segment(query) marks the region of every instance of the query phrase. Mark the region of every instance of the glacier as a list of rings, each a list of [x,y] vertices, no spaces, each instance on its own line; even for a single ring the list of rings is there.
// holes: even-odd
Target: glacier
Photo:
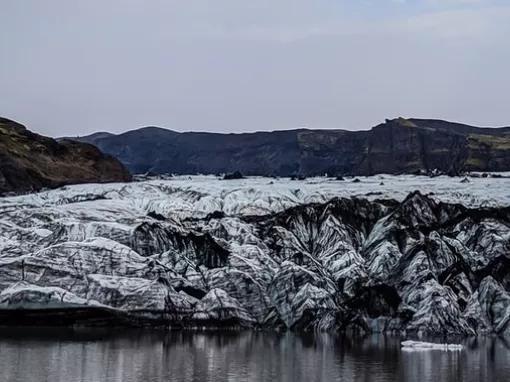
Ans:
[[[32,323],[86,325],[144,325],[177,328],[262,328],[333,331],[360,333],[376,332],[425,335],[472,335],[484,333],[510,334],[510,177],[496,177],[473,176],[468,178],[382,175],[341,180],[321,177],[298,180],[256,177],[226,181],[214,176],[182,176],[145,179],[130,183],[92,184],[68,186],[32,194],[0,198],[0,316],[4,323]]]

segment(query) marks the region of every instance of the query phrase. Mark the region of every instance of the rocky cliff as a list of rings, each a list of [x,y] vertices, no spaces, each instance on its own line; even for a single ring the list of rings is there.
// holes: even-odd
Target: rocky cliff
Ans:
[[[130,175],[126,168],[114,157],[104,154],[94,146],[90,144],[67,140],[58,141],[31,132],[21,125],[8,119],[0,118],[0,194],[10,192],[26,192],[38,190],[47,187],[55,187],[75,183],[125,181],[130,180]]]
[[[414,191],[402,200],[383,200],[348,197],[316,202],[302,202],[314,198],[312,189],[296,189],[294,181],[269,191],[256,190],[250,180],[224,181],[211,179],[224,187],[217,197],[202,190],[189,181],[181,188],[171,181],[149,182],[104,187],[75,186],[35,195],[0,199],[0,315],[3,323],[103,325],[107,324],[158,325],[177,327],[256,327],[304,330],[472,335],[482,333],[510,334],[510,210],[509,206],[471,207],[443,201]],[[436,189],[444,191],[447,185],[453,198],[458,194],[455,185],[438,182]],[[420,180],[414,177],[411,184],[417,186]],[[478,179],[481,184],[490,180]]]
[[[239,171],[246,175],[277,175],[281,176],[300,175],[344,174],[367,175],[381,173],[395,174],[437,170],[447,173],[454,174],[465,171],[510,171],[510,128],[481,128],[438,120],[412,119],[399,119],[390,120],[367,131],[323,130],[295,130],[242,134],[180,133],[156,127],[143,128],[118,135],[99,133],[75,139],[96,145],[103,151],[116,157],[134,173],[146,172],[188,174],[200,173],[211,174]]]

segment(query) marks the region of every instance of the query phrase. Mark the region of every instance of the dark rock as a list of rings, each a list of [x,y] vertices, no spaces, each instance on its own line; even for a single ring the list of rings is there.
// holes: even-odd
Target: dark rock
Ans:
[[[236,172],[226,174],[224,175],[223,180],[231,180],[242,179],[245,177],[238,171],[234,171]]]

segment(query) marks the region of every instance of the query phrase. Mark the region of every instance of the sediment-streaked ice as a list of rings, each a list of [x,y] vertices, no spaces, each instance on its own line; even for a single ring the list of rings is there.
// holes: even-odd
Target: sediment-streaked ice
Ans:
[[[354,179],[311,178],[301,181],[257,177],[225,181],[213,176],[178,177],[127,183],[75,185],[28,195],[0,198],[0,304],[2,309],[96,307],[124,313],[139,320],[152,320],[174,326],[258,326],[304,330],[329,330],[468,335],[485,332],[510,333],[509,251],[510,245],[510,178],[472,177],[465,183],[459,178],[379,175]]]

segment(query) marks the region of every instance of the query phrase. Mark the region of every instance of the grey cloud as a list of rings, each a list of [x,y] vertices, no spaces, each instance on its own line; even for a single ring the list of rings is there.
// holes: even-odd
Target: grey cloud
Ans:
[[[510,52],[506,40],[510,32],[510,7],[502,5],[465,5],[429,10],[392,2],[317,1],[291,0],[253,2],[233,0],[203,1],[112,1],[32,1],[6,1],[3,5],[4,18],[0,26],[0,84],[6,96],[0,98],[0,114],[23,122],[37,131],[51,135],[80,135],[100,130],[122,131],[146,125],[159,125],[178,130],[247,131],[300,127],[365,129],[388,117],[398,116],[435,117],[483,125],[510,125],[507,109],[508,100]]]

